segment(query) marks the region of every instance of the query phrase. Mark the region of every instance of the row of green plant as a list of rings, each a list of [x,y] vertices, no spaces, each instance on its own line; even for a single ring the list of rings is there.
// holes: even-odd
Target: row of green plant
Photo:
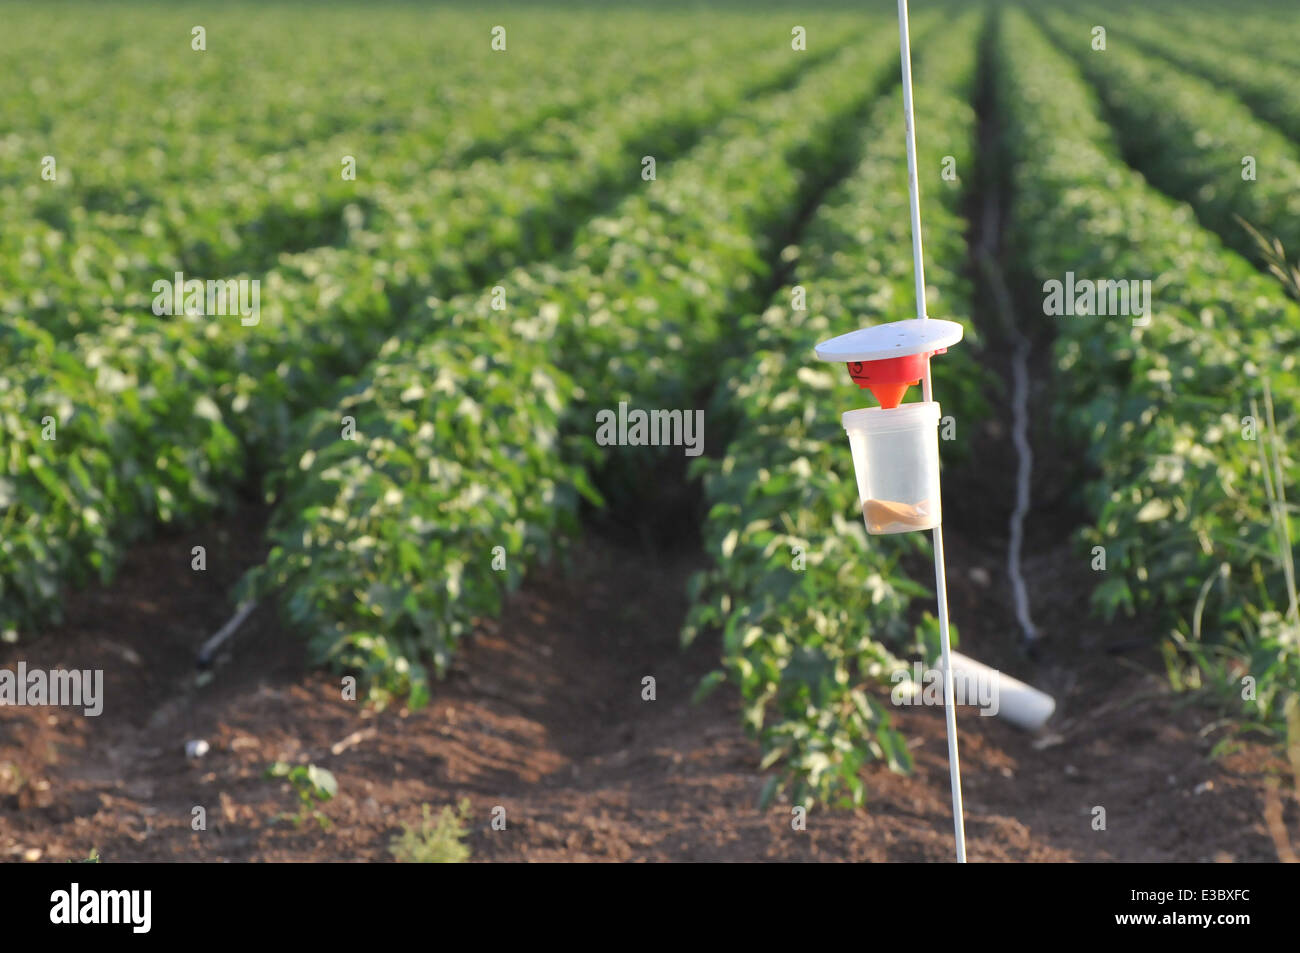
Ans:
[[[434,173],[440,186],[417,190],[390,224],[358,224],[346,246],[288,255],[261,280],[261,321],[245,327],[238,316],[154,316],[143,301],[69,340],[29,318],[12,316],[0,330],[10,355],[23,354],[0,375],[0,424],[5,432],[0,488],[0,632],[33,627],[57,614],[60,586],[97,572],[106,579],[128,546],[157,523],[196,519],[226,498],[249,462],[273,459],[288,444],[300,414],[333,404],[341,376],[362,369],[415,305],[494,281],[520,262],[554,255],[584,218],[618,195],[643,185],[640,156],[653,151],[665,165],[740,104],[795,80],[806,62],[788,50],[766,54],[746,74],[712,73],[692,77],[671,96],[638,94],[599,110],[591,127],[572,130],[566,147],[542,158],[475,163],[461,173]]]
[[[1162,0],[1153,4],[1145,4],[1140,10],[1130,6],[1116,7],[1113,12],[1125,17],[1135,14],[1155,13],[1169,31],[1195,38],[1219,43],[1225,56],[1247,56],[1256,62],[1300,68],[1300,54],[1294,42],[1295,31],[1300,28],[1294,5],[1287,0],[1275,0],[1271,3],[1235,4],[1229,7],[1212,0],[1199,0],[1195,4],[1183,0]]]
[[[724,668],[707,679],[706,688],[726,680],[740,691],[745,726],[761,740],[764,766],[776,766],[763,799],[787,788],[797,803],[861,803],[866,793],[859,768],[876,759],[899,771],[911,765],[908,747],[873,690],[901,666],[894,653],[919,652],[931,658],[938,645],[928,625],[914,626],[913,600],[930,600],[931,590],[908,577],[899,563],[907,554],[929,553],[929,534],[867,537],[840,413],[875,402],[850,382],[843,368],[816,362],[812,348],[818,340],[878,322],[915,316],[905,147],[900,131],[901,88],[880,101],[863,128],[870,147],[856,172],[818,209],[801,241],[793,281],[741,324],[747,353],[728,366],[715,401],[738,421],[723,456],[696,463],[710,507],[704,533],[714,564],[691,582],[696,602],[683,633],[686,640],[721,629]],[[980,393],[987,381],[974,360],[963,205],[974,170],[975,115],[971,107],[977,18],[969,15],[917,44],[915,104],[929,314],[967,324],[967,340],[934,363],[936,398],[955,424],[956,442],[942,444],[946,458],[974,428],[985,410]],[[807,295],[803,308],[794,300],[800,289]]]
[[[1192,205],[1203,223],[1244,256],[1258,260],[1256,245],[1235,220],[1240,215],[1280,238],[1287,247],[1300,247],[1300,151],[1281,132],[1255,117],[1243,103],[1214,83],[1176,68],[1166,60],[1152,56],[1117,37],[1102,52],[1091,49],[1089,22],[1077,16],[1044,10],[1040,14],[1048,32],[1094,86],[1128,160],[1158,188]]]
[[[647,62],[701,42],[715,49],[721,37],[683,37],[680,25],[635,12],[582,24],[552,9],[514,20],[515,41],[505,53],[490,50],[492,24],[483,17],[454,11],[440,12],[438,29],[411,29],[419,20],[390,9],[373,18],[336,10],[324,14],[329,21],[285,44],[283,34],[300,15],[282,7],[211,12],[220,20],[206,25],[214,40],[207,51],[191,50],[189,31],[173,20],[108,13],[93,28],[62,15],[39,42],[64,50],[61,57],[32,56],[19,30],[0,40],[0,52],[17,60],[30,55],[31,71],[7,74],[3,86],[6,147],[0,154],[0,183],[27,185],[43,154],[66,160],[59,189],[80,206],[141,209],[175,191],[220,194],[226,187],[260,174],[296,179],[301,187],[319,188],[328,178],[311,172],[323,161],[362,149],[375,162],[416,162],[419,171],[511,146],[511,134],[586,107],[600,79],[616,88],[638,72],[629,69],[629,35]],[[732,18],[725,33],[754,49],[780,39],[751,19]]]
[[[1242,51],[1224,49],[1221,36],[1217,39],[1211,39],[1181,30],[1171,30],[1168,18],[1152,15],[1146,11],[1124,11],[1124,37],[1112,36],[1112,41],[1119,41],[1131,36],[1137,48],[1149,50],[1197,74],[1223,91],[1239,97],[1256,115],[1275,126],[1295,143],[1300,141],[1300,106],[1294,94],[1300,64],[1269,61]]]
[[[594,496],[588,474],[630,457],[649,467],[654,448],[595,446],[596,411],[627,400],[633,408],[690,410],[716,373],[716,356],[729,316],[753,308],[779,255],[781,237],[799,218],[800,210],[858,141],[850,131],[872,93],[868,76],[884,74],[890,45],[878,38],[808,72],[790,92],[754,101],[730,116],[690,153],[660,165],[657,179],[581,229],[570,255],[505,276],[506,310],[493,312],[486,293],[431,303],[367,370],[336,410],[315,414],[305,429],[304,453],[289,465],[272,531],[273,549],[266,566],[249,577],[250,592],[277,592],[291,622],[310,633],[316,656],[370,674],[376,693],[408,692],[417,703],[427,697],[429,669],[440,674],[476,618],[497,612],[502,595],[576,527],[580,495]],[[357,441],[339,440],[338,420],[343,413],[357,420]]]
[[[1300,334],[1300,310],[1270,281],[1198,223],[1192,208],[1166,198],[1123,162],[1118,146],[1082,76],[1023,14],[1008,11],[995,48],[996,107],[1005,124],[1003,145],[1011,165],[1014,202],[1008,231],[1025,286],[1035,290],[1072,272],[1081,280],[1150,280],[1153,303],[1148,318],[1125,315],[1030,317],[1055,323],[1053,420],[1068,444],[1087,454],[1086,504],[1096,521],[1083,535],[1099,579],[1093,600],[1107,616],[1123,611],[1162,621],[1155,634],[1201,662],[1208,680],[1243,704],[1247,716],[1274,723],[1300,678],[1300,627],[1291,598],[1289,513],[1274,501],[1284,487],[1293,486],[1300,469],[1278,440],[1294,415],[1298,382],[1293,352]],[[1268,382],[1279,403],[1267,413],[1260,409]],[[1247,674],[1257,681],[1253,693],[1242,689]],[[1170,661],[1186,665],[1189,655],[1180,651]]]
[[[64,163],[55,182],[41,180],[37,154],[8,194],[37,194],[35,203],[13,202],[13,215],[0,235],[0,286],[7,288],[0,310],[30,318],[60,336],[98,327],[125,311],[148,311],[154,297],[153,282],[179,272],[197,278],[256,277],[273,268],[282,255],[330,245],[359,246],[370,256],[379,250],[366,243],[370,233],[390,240],[398,248],[457,239],[438,231],[449,206],[466,203],[476,188],[497,195],[512,186],[527,190],[540,160],[578,159],[575,150],[592,140],[590,129],[633,119],[648,90],[717,72],[715,65],[755,51],[758,39],[745,30],[739,36],[703,37],[673,47],[656,33],[645,38],[646,56],[635,69],[624,69],[605,43],[588,73],[536,63],[524,52],[497,78],[491,95],[475,98],[466,92],[483,87],[484,64],[464,53],[459,59],[461,75],[447,76],[435,108],[425,108],[413,126],[360,121],[336,140],[290,145],[250,158],[227,157],[218,169],[191,169],[183,183],[155,177],[138,157],[60,153]],[[146,176],[144,184],[118,181],[104,204],[77,189],[78,162],[108,165],[124,178],[132,168]],[[356,179],[344,179],[344,155],[356,159]],[[417,104],[419,98],[400,85],[393,93]],[[495,153],[500,161],[481,160],[468,168],[470,157]],[[147,127],[133,130],[156,153]],[[209,153],[224,155],[208,135]],[[95,142],[93,130],[83,130],[84,141]],[[779,60],[794,66],[788,50]]]

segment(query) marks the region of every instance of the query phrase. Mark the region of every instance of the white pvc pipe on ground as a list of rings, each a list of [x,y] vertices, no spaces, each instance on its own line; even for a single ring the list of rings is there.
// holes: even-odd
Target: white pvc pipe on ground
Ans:
[[[1025,730],[1038,731],[1043,727],[1054,712],[1056,703],[1053,697],[989,666],[954,651],[950,655],[955,677],[963,679],[986,679],[991,682],[996,693],[997,705],[996,715]]]
[[[989,707],[993,714],[1024,730],[1035,732],[1041,730],[1054,713],[1056,704],[1053,697],[1009,675],[952,650],[949,657],[957,702],[967,705],[980,705],[991,699]],[[925,687],[913,679],[906,688],[900,687],[902,696],[914,704]]]

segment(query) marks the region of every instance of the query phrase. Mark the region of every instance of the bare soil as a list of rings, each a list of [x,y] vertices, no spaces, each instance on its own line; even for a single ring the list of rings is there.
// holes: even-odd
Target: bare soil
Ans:
[[[469,842],[475,860],[764,860],[947,861],[953,852],[942,710],[915,708],[897,715],[917,758],[909,777],[871,768],[869,805],[855,812],[814,812],[805,831],[792,830],[790,804],[755,808],[762,783],[756,746],[742,734],[734,699],[724,690],[697,706],[688,699],[715,659],[716,645],[679,649],[685,581],[701,557],[590,537],[577,551],[573,572],[542,571],[514,597],[502,619],[485,622],[427,708],[374,711],[343,699],[337,676],[306,669],[300,640],[279,626],[273,606],[259,609],[236,637],[230,658],[204,686],[196,683],[194,649],[229,616],[228,585],[261,554],[260,511],[248,509],[220,525],[140,546],[115,584],[74,596],[64,625],[29,644],[5,647],[0,664],[104,669],[107,702],[98,719],[62,708],[5,708],[0,719],[0,859],[57,861],[83,859],[95,848],[105,861],[379,861],[404,822],[416,823],[425,802],[436,808],[468,796],[474,809]],[[956,534],[949,542],[953,609],[968,651],[1056,694],[1060,706],[1049,733],[1038,739],[965,708],[959,718],[970,858],[982,861],[1273,861],[1279,854],[1263,817],[1267,786],[1283,765],[1268,749],[1250,745],[1218,762],[1210,762],[1212,712],[1181,704],[1150,664],[1104,651],[1118,634],[1103,625],[1079,626],[1080,605],[1063,603],[1042,627],[1068,621],[1072,632],[1034,664],[1017,651],[997,578],[999,555]],[[264,772],[276,760],[316,763],[335,772],[340,794],[319,808],[331,826],[282,819],[296,810],[293,791]],[[1084,592],[1069,579],[1079,561],[1065,548],[1037,564],[1035,585]],[[188,568],[194,539],[210,543],[207,576]],[[1300,843],[1300,812],[1292,799],[1285,808],[1292,841]],[[207,756],[188,760],[183,749],[191,738],[209,741]],[[657,700],[642,701],[642,678],[656,677]],[[1107,830],[1093,830],[1092,808],[1106,807]],[[495,806],[506,808],[506,831],[489,824]],[[206,809],[206,831],[192,830],[194,807]]]

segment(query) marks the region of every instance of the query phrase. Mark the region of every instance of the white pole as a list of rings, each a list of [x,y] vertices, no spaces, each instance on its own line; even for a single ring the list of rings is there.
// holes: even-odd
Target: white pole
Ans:
[[[946,575],[941,525],[933,528],[933,540],[938,616],[940,628],[946,724],[957,862],[966,863],[963,807],[962,803],[946,587]],[[906,0],[898,0],[902,83],[904,102],[906,143],[917,315],[922,321],[928,318],[926,310],[918,179],[915,146],[908,10]],[[923,400],[932,401],[932,383],[929,362],[927,358],[923,379]]]

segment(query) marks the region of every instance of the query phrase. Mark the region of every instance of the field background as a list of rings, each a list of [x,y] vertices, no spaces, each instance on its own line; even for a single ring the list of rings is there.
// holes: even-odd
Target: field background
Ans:
[[[894,5],[504,5],[270,3],[195,7],[121,3],[8,5],[0,52],[0,667],[103,669],[105,714],[9,706],[0,711],[0,859],[55,860],[385,860],[403,827],[468,798],[462,839],[475,860],[949,860],[951,828],[942,710],[891,706],[889,671],[935,654],[928,538],[865,536],[839,414],[869,400],[811,352],[818,339],[914,312]],[[964,709],[959,716],[971,860],[1293,861],[1300,838],[1300,636],[1290,531],[1298,465],[1285,446],[1298,403],[1300,256],[1300,10],[1257,0],[1226,11],[1211,3],[914,3],[916,126],[930,315],[962,321],[967,339],[935,362],[936,395],[957,429],[942,445],[951,611],[963,651],[1054,694],[1058,713],[1040,736]],[[705,410],[704,453],[595,443],[596,411],[628,406]],[[1066,275],[1153,282],[1152,319],[1045,316],[1043,283]],[[260,281],[261,318],[155,314],[153,283],[174,275]],[[1027,407],[1033,467],[1019,559],[1037,639],[1026,644],[1007,565],[1017,493],[1017,404]],[[306,810],[274,764],[325,768],[332,778]],[[211,665],[196,672],[196,650],[244,604],[253,609]]]

